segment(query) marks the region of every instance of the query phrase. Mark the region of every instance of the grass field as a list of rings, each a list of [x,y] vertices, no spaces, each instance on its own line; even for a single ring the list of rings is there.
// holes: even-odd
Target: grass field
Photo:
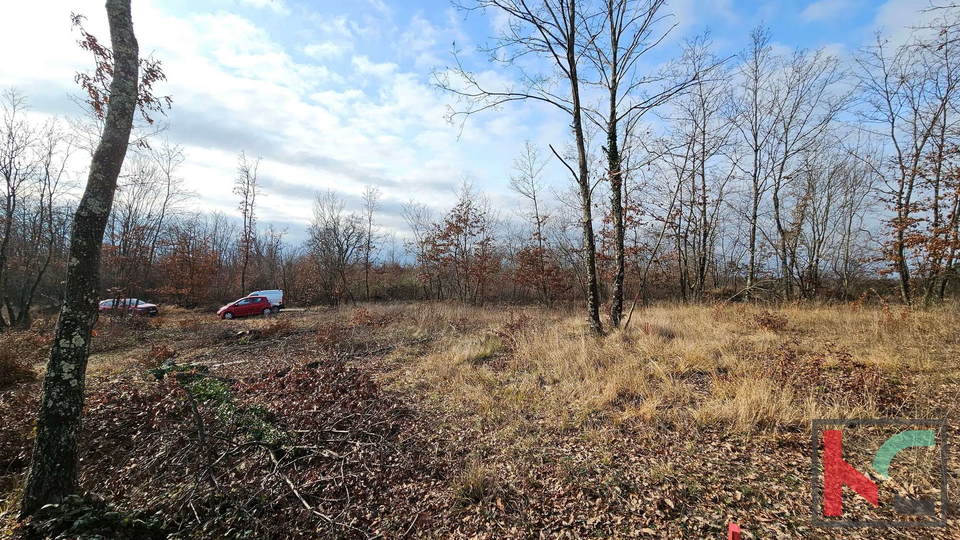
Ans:
[[[408,303],[307,311],[221,322],[211,314],[166,309],[159,319],[100,321],[89,366],[83,484],[93,502],[77,502],[76,514],[118,537],[149,537],[352,538],[722,538],[730,520],[740,524],[751,538],[877,537],[874,530],[842,531],[810,527],[810,420],[817,418],[958,418],[960,392],[960,310],[951,306],[921,312],[886,306],[659,306],[636,311],[628,330],[591,338],[579,313],[569,309]],[[3,335],[6,385],[0,392],[0,506],[8,536],[28,530],[13,525],[12,514],[28,461],[33,415],[39,383],[28,371],[41,369],[49,321],[41,321],[36,332]],[[925,494],[936,488],[924,474],[935,455],[917,449],[881,489],[886,504],[895,492]],[[850,514],[890,516],[889,503],[874,511],[849,491],[843,501]],[[955,538],[956,521],[946,530],[906,530],[883,535],[908,538]],[[844,457],[863,471],[869,462],[852,439]],[[951,450],[948,470],[951,493],[959,493],[957,454]],[[47,535],[69,525],[53,519],[33,527]]]

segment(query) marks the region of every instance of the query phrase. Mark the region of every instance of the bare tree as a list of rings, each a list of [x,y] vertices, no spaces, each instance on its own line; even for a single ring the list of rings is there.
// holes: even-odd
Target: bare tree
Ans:
[[[796,198],[792,208],[784,208],[784,197],[791,192],[802,193],[803,187],[796,189],[789,184],[802,176],[805,169],[812,161],[805,157],[825,150],[829,132],[835,120],[849,102],[850,92],[838,87],[846,76],[837,58],[820,50],[813,52],[801,49],[782,61],[781,74],[774,85],[773,108],[773,126],[767,154],[771,163],[769,169],[774,223],[778,237],[773,243],[779,258],[783,292],[787,299],[792,298],[795,283],[796,251],[805,210],[810,201],[809,196]]]
[[[6,269],[4,276],[3,300],[9,317],[9,324],[29,329],[31,323],[31,309],[37,294],[54,260],[64,260],[66,256],[67,226],[69,218],[61,200],[68,183],[64,179],[66,164],[74,149],[72,136],[64,132],[59,121],[53,118],[38,131],[34,146],[31,150],[33,163],[32,172],[17,213],[13,218],[15,225],[12,234],[15,238],[9,247],[14,265]]]
[[[261,158],[257,158],[250,160],[246,157],[245,152],[241,152],[238,161],[238,176],[235,180],[233,193],[239,196],[241,200],[238,207],[242,217],[242,225],[239,242],[241,265],[241,295],[246,294],[247,274],[250,258],[254,250],[256,239],[256,199],[259,194],[258,169]]]
[[[531,237],[535,245],[529,253],[532,257],[533,267],[541,298],[544,303],[549,303],[550,296],[547,261],[547,248],[544,228],[549,218],[549,212],[543,200],[543,170],[547,163],[546,159],[542,158],[540,150],[528,140],[526,140],[520,155],[514,159],[513,168],[517,174],[511,176],[509,186],[511,190],[528,202],[529,209],[520,209],[520,215],[530,223],[532,227]]]
[[[373,261],[373,251],[378,248],[377,244],[379,240],[376,233],[375,214],[382,208],[379,202],[381,195],[379,188],[372,186],[366,186],[363,196],[364,206],[364,218],[365,224],[363,254],[363,264],[364,278],[365,298],[369,301],[371,297],[370,292],[370,273]]]
[[[759,265],[758,254],[758,235],[761,203],[769,183],[765,164],[768,160],[765,155],[773,130],[773,117],[772,88],[775,69],[775,60],[770,43],[769,29],[758,27],[751,32],[749,47],[740,54],[739,76],[743,79],[742,91],[735,100],[734,122],[741,135],[749,156],[746,167],[739,167],[749,178],[748,208],[746,214],[748,225],[748,264],[746,280],[747,295],[755,287]]]
[[[159,169],[162,188],[162,195],[152,228],[153,232],[142,283],[149,283],[157,252],[159,240],[169,219],[177,216],[180,210],[180,206],[186,199],[196,195],[185,188],[185,179],[177,175],[178,171],[185,161],[186,157],[182,146],[170,143],[166,137],[158,148],[151,148],[151,153]]]
[[[673,134],[667,148],[677,148],[662,153],[662,158],[670,169],[677,184],[677,212],[672,216],[677,244],[681,298],[699,300],[705,291],[709,268],[714,262],[713,246],[722,205],[726,195],[727,186],[735,172],[735,161],[727,157],[733,127],[726,116],[730,105],[730,93],[727,87],[728,70],[717,68],[718,60],[710,51],[710,44],[705,37],[697,37],[684,46],[683,66],[693,81],[688,92],[678,100],[673,108],[672,125]]]
[[[602,9],[603,29],[598,38],[591,41],[587,56],[593,63],[600,85],[606,93],[605,108],[599,111],[588,110],[588,115],[606,135],[603,149],[606,159],[607,176],[611,190],[610,196],[614,243],[614,273],[611,303],[611,325],[620,327],[624,300],[623,286],[625,274],[625,230],[623,200],[624,194],[623,185],[625,174],[623,168],[625,147],[621,140],[621,124],[626,121],[634,124],[640,121],[644,114],[668,101],[705,73],[696,73],[677,78],[667,69],[645,73],[640,67],[641,58],[662,43],[676,24],[661,28],[660,23],[669,16],[662,13],[667,0],[604,0]],[[708,72],[713,66],[699,66]]]
[[[356,303],[348,275],[362,258],[366,239],[363,216],[346,211],[343,199],[330,189],[326,191],[318,193],[314,205],[314,218],[309,231],[310,236],[309,241],[312,257],[324,292],[331,304],[338,305],[345,296]]]
[[[513,101],[532,100],[551,105],[569,115],[576,153],[576,169],[551,148],[555,156],[567,167],[579,190],[583,250],[585,254],[588,319],[591,331],[596,334],[604,333],[599,313],[600,303],[592,209],[592,189],[584,124],[585,113],[581,95],[584,79],[580,73],[586,52],[597,35],[596,14],[584,13],[579,0],[541,0],[530,2],[523,0],[479,0],[469,8],[458,4],[459,9],[491,10],[509,17],[509,24],[487,51],[491,59],[514,69],[519,85],[500,89],[489,89],[478,76],[464,67],[455,52],[456,65],[444,72],[435,73],[436,84],[464,100],[468,106],[461,110],[451,110],[449,119],[466,118],[477,112],[498,108]],[[515,61],[529,55],[536,55],[547,59],[559,75],[559,81],[548,75],[528,72]],[[563,83],[559,89],[553,82]]]
[[[34,174],[37,164],[33,158],[32,151],[37,136],[35,128],[31,126],[26,117],[27,104],[25,95],[14,89],[5,91],[2,97],[2,108],[3,116],[0,132],[0,174],[4,181],[2,216],[2,238],[0,238],[0,290],[5,296],[8,289],[8,257],[10,245],[13,239],[18,207],[22,202],[24,186]],[[5,327],[8,323],[0,311],[0,327]]]
[[[863,105],[860,110],[861,118],[865,123],[877,126],[875,133],[884,139],[892,152],[893,170],[883,175],[886,187],[884,197],[894,214],[890,222],[891,238],[885,247],[885,256],[897,274],[901,298],[906,303],[911,304],[913,300],[909,254],[911,236],[918,222],[916,200],[916,192],[922,171],[922,161],[947,109],[952,90],[947,93],[937,90],[939,64],[929,61],[929,49],[910,43],[893,47],[878,34],[874,44],[861,50],[856,57],[857,73],[862,89]]]
[[[443,289],[441,276],[435,260],[430,255],[432,250],[431,246],[432,218],[430,210],[425,204],[410,200],[402,205],[401,214],[413,234],[413,239],[405,242],[406,251],[413,254],[417,265],[420,283],[423,288],[425,299],[443,300]]]

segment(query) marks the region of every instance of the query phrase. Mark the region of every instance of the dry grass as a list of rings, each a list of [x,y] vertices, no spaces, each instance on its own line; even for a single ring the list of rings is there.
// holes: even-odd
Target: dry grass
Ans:
[[[44,337],[37,332],[27,331],[8,331],[0,335],[0,390],[22,382],[34,381],[37,377],[38,365],[47,354],[48,346]]]
[[[636,314],[631,328],[600,338],[590,337],[580,316],[571,313],[528,308],[521,311],[525,329],[504,331],[516,325],[517,313],[455,306],[421,306],[415,311],[413,332],[436,337],[426,354],[412,355],[403,362],[401,379],[427,389],[445,405],[476,417],[481,422],[533,421],[567,427],[578,426],[601,417],[617,422],[632,420],[700,425],[720,424],[734,431],[800,429],[813,418],[901,416],[906,409],[917,411],[930,404],[914,398],[917,375],[938,373],[953,363],[958,344],[957,311],[952,308],[916,312],[846,307],[795,307],[774,311],[746,306],[709,308],[674,306],[655,307]]]
[[[613,514],[637,527],[664,527],[666,537],[705,537],[742,509],[741,521],[755,511],[771,512],[775,519],[752,525],[766,536],[797,537],[809,521],[806,483],[809,422],[812,418],[879,417],[955,418],[960,309],[949,307],[923,311],[855,306],[806,306],[775,309],[742,305],[707,307],[664,305],[635,312],[630,329],[591,338],[579,309],[471,307],[449,304],[402,303],[313,310],[221,322],[212,314],[172,310],[153,320],[100,321],[88,372],[91,389],[112,386],[117,375],[139,373],[171,357],[179,364],[203,364],[215,371],[228,367],[248,375],[263,372],[263,358],[301,358],[308,365],[336,360],[367,373],[429,420],[430,451],[449,460],[451,468],[422,478],[434,489],[434,518],[405,516],[399,530],[414,529],[410,537],[447,537],[514,538],[541,536],[628,536],[620,529],[591,530],[599,516]],[[680,521],[692,515],[703,519],[703,529],[690,529]],[[585,516],[578,526],[565,521],[575,513]],[[29,344],[29,335],[0,337]],[[517,530],[492,529],[509,520]],[[739,460],[726,466],[729,453],[736,452]],[[766,523],[788,523],[789,529],[778,529]],[[735,482],[744,473],[751,486]]]
[[[90,369],[94,376],[109,376],[161,355],[184,361],[212,357],[216,348],[247,332],[273,340],[302,332],[313,333],[318,351],[330,354],[352,354],[372,348],[385,350],[390,366],[384,378],[432,397],[444,409],[468,416],[475,422],[523,429],[527,424],[566,429],[607,422],[613,425],[644,423],[651,425],[717,426],[733,432],[801,429],[813,418],[907,416],[944,416],[939,403],[921,397],[935,391],[938,378],[954,369],[960,343],[959,312],[954,306],[924,311],[854,306],[790,307],[777,310],[743,305],[708,307],[662,305],[636,312],[630,329],[591,338],[579,310],[537,308],[477,308],[452,304],[413,303],[303,312],[220,322],[211,314],[175,310],[158,319],[100,321],[94,341]],[[9,374],[29,372],[0,369]]]

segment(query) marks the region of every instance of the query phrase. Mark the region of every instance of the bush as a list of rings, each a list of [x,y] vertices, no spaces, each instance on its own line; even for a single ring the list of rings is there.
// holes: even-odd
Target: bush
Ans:
[[[395,317],[385,314],[376,314],[365,308],[359,308],[354,310],[349,323],[354,326],[377,327],[381,327],[386,326],[394,322]]]
[[[290,335],[293,331],[293,326],[289,318],[280,317],[272,320],[261,328],[261,336],[265,338],[277,338]]]
[[[318,325],[316,332],[316,342],[321,351],[332,354],[336,353],[339,349],[343,337],[341,327],[335,322],[326,322]]]
[[[0,387],[5,387],[21,382],[35,380],[37,375],[33,367],[37,363],[42,362],[49,350],[49,344],[45,338],[35,332],[10,332],[0,336]]]
[[[760,329],[777,332],[785,329],[789,321],[784,315],[774,312],[765,310],[754,317],[755,322]]]
[[[500,338],[503,345],[510,350],[514,350],[519,345],[519,341],[529,329],[531,320],[529,316],[523,313],[516,315],[512,310],[509,315],[509,320],[503,324],[499,330],[495,332]]]
[[[177,352],[172,346],[161,344],[156,344],[152,346],[145,360],[140,363],[148,368],[154,368],[161,365],[165,361],[169,360],[177,356]]]

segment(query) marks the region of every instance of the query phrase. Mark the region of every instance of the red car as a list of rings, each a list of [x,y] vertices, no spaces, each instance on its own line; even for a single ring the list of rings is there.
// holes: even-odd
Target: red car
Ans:
[[[101,313],[115,312],[120,313],[125,312],[134,314],[154,316],[158,314],[158,307],[154,304],[133,298],[125,298],[118,300],[114,299],[104,300],[99,302],[98,308]]]
[[[268,315],[273,312],[273,307],[268,298],[264,296],[248,296],[221,307],[217,312],[218,317],[225,319],[232,319],[236,317],[259,314]]]

